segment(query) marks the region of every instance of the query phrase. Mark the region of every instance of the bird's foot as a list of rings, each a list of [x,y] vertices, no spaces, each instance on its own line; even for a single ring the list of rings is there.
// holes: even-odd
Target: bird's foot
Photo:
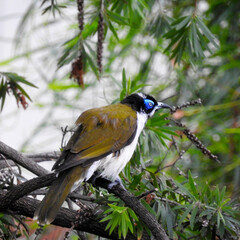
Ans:
[[[108,184],[108,188],[111,189],[115,186],[119,184],[124,190],[126,190],[120,177],[118,176],[115,180],[115,181]]]

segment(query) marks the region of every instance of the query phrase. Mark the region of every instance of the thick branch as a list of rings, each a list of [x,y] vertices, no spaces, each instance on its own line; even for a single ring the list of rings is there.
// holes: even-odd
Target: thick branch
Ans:
[[[39,176],[45,175],[49,173],[48,171],[36,163],[25,157],[20,153],[14,149],[8,146],[7,145],[0,141],[0,153],[9,158],[23,167],[35,174]]]
[[[0,202],[0,209],[5,209],[13,202],[37,189],[39,189],[43,187],[48,186],[56,179],[56,174],[54,173],[50,173],[52,174],[45,175],[40,177],[34,178],[21,184],[15,186],[10,189]]]
[[[71,210],[65,208],[61,208],[58,213],[56,218],[53,223],[55,225],[67,228],[71,228],[74,224],[76,230],[84,231],[109,239],[114,239],[112,240],[118,239],[118,235],[116,231],[109,235],[108,231],[105,231],[106,225],[105,223],[99,223],[99,217],[101,216],[91,215],[89,217],[89,213],[83,210],[79,212]],[[24,197],[11,204],[9,204],[8,209],[14,212],[17,214],[26,216],[32,218],[36,209],[36,207],[39,203],[39,201],[28,197]],[[6,193],[0,189],[0,204],[5,197]],[[126,239],[132,240],[136,240],[136,238],[129,234]],[[77,219],[82,219],[85,221],[78,222]],[[0,208],[0,211],[5,211],[4,210]],[[85,216],[88,215],[88,217]]]

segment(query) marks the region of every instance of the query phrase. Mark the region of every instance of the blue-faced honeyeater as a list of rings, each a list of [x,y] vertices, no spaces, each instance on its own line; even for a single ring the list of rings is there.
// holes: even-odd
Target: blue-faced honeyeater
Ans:
[[[153,116],[156,111],[162,108],[171,108],[166,104],[156,101],[152,96],[141,93],[137,93],[128,96],[119,103],[97,108],[87,110],[80,115],[76,122],[76,127],[74,132],[52,169],[56,172],[57,178],[52,184],[48,192],[40,204],[35,213],[35,218],[37,218],[40,224],[51,223],[55,218],[59,209],[76,182],[80,182],[87,181],[95,174],[100,177],[105,178],[115,183],[119,182],[118,174],[120,173],[131,158],[136,147],[140,133],[141,133],[148,119]]]

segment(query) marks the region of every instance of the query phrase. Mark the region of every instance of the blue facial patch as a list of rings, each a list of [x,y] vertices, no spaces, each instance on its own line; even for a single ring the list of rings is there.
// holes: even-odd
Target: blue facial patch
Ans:
[[[146,110],[150,110],[154,108],[154,102],[153,101],[148,99],[144,99],[144,102]]]

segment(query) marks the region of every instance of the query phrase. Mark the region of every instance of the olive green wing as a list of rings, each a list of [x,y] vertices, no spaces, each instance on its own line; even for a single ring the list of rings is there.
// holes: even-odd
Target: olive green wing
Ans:
[[[54,165],[53,169],[59,172],[77,165],[82,165],[83,167],[108,155],[120,151],[125,146],[131,143],[136,133],[137,125],[137,116],[135,111],[129,106],[122,104],[115,104],[100,108],[88,110],[81,114],[76,123],[79,126],[77,130],[70,139],[66,147],[58,161]]]

